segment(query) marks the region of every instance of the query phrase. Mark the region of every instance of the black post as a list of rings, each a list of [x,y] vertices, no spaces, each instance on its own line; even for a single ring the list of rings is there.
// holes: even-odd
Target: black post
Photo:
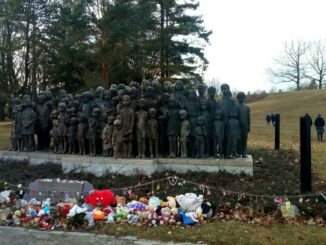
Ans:
[[[311,125],[310,121],[308,117],[301,117],[300,120],[300,165],[301,187],[301,191],[302,193],[306,192],[310,192],[312,188],[311,185],[311,135],[310,128],[311,130]]]
[[[274,125],[275,129],[275,150],[279,150],[280,148],[280,114],[275,114],[275,127]]]

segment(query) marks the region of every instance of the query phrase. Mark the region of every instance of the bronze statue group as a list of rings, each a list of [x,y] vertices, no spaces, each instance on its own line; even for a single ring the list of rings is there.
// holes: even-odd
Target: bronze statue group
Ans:
[[[248,134],[250,130],[250,109],[244,102],[246,96],[243,92],[239,92],[234,101],[228,84],[221,84],[221,97],[218,101],[215,87],[207,87],[203,84],[199,84],[196,89],[186,90],[182,81],[178,80],[174,85],[167,81],[161,84],[156,80],[150,82],[144,79],[141,83],[132,82],[127,86],[123,84],[112,84],[108,90],[100,86],[94,91],[86,91],[82,93],[73,95],[61,89],[55,98],[50,90],[40,93],[35,103],[29,95],[13,99],[13,121],[11,135],[11,151],[51,151],[61,154],[77,154],[94,156],[100,154],[104,156],[119,158],[172,157],[193,157],[197,158],[214,157],[223,158],[246,157],[247,143]]]

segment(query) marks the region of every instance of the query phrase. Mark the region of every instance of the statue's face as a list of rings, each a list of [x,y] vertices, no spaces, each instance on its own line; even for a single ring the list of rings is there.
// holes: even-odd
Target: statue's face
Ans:
[[[175,85],[175,89],[178,90],[182,90],[183,89],[183,85],[182,81],[180,81],[178,80]]]
[[[194,100],[196,97],[197,96],[195,91],[191,90],[193,91],[189,91],[189,95],[188,95],[190,100]]]
[[[244,97],[239,97],[238,100],[240,104],[243,104],[245,99]]]
[[[199,94],[202,95],[204,94],[206,90],[206,86],[202,84],[201,84],[199,85],[198,85],[197,89]]]
[[[228,86],[224,85],[225,86],[221,86],[221,89],[223,96],[229,96],[230,90],[230,88]]]
[[[210,98],[214,98],[216,94],[216,90],[212,88],[208,90],[208,95]]]
[[[155,92],[153,87],[149,86],[146,88],[146,96],[149,97],[153,97],[154,96],[154,92]]]
[[[126,106],[130,104],[130,97],[126,95],[125,94],[122,98],[122,102],[124,106],[125,104]]]

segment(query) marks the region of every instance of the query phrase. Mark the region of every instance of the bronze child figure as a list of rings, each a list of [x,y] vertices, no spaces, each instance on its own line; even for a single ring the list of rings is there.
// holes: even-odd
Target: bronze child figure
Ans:
[[[136,130],[136,134],[138,146],[138,153],[137,158],[141,158],[145,157],[146,147],[146,123],[148,115],[148,114],[144,109],[146,105],[146,103],[145,99],[140,99],[138,105],[138,111],[136,111],[135,116]]]
[[[114,122],[114,129],[112,137],[113,151],[113,157],[116,158],[120,158],[122,157],[123,147],[124,142],[123,139],[123,135],[122,124],[120,119],[116,119]]]
[[[180,110],[179,112],[181,121],[181,125],[180,138],[181,155],[182,158],[186,158],[187,156],[187,151],[188,135],[189,137],[191,127],[189,122],[187,119],[187,111],[185,110]]]
[[[88,123],[86,115],[84,113],[80,113],[79,116],[79,120],[77,130],[77,138],[79,149],[79,154],[81,155],[85,155],[86,153],[85,143],[85,139],[87,135],[88,127]]]
[[[156,115],[157,113],[155,108],[150,108],[148,112],[149,116],[149,118],[147,122],[147,137],[149,145],[150,156],[152,159],[155,155],[157,158],[158,154],[158,122],[156,118]]]
[[[107,123],[103,129],[102,133],[103,145],[103,156],[107,156],[111,157],[113,153],[113,149],[112,138],[114,128],[113,125],[114,120],[115,120],[113,116],[109,116],[107,119]]]

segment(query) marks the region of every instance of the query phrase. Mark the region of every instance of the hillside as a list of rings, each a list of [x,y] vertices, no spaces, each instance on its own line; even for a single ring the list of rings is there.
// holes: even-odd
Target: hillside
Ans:
[[[311,115],[313,121],[319,113],[326,118],[326,90],[307,90],[305,91],[298,91],[294,92],[268,95],[263,99],[249,104],[251,109],[252,125],[248,143],[249,147],[255,148],[259,147],[274,148],[274,128],[266,123],[265,116],[272,113],[279,113],[281,118],[281,148],[293,148],[299,151],[300,143],[300,134],[299,130],[300,124],[300,117],[307,113]],[[326,179],[326,141],[321,143],[316,141],[316,135],[315,128],[311,127],[312,139],[312,157],[314,170],[324,179]]]

